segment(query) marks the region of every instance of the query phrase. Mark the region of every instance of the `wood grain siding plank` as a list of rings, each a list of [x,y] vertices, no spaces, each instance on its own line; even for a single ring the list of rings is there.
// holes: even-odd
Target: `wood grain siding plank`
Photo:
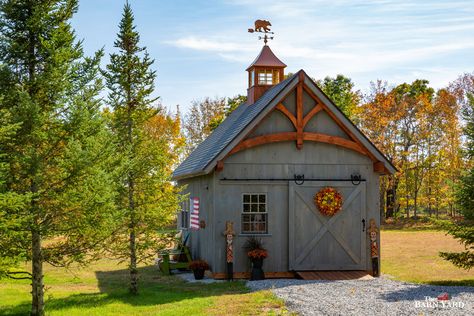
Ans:
[[[322,105],[317,104],[317,106],[313,107],[313,109],[304,117],[303,122],[303,128],[304,128],[313,116],[314,116],[322,110],[324,109],[320,106]]]
[[[297,128],[297,120],[295,116],[281,103],[279,103],[276,107],[276,109],[283,113],[293,124],[294,127]]]

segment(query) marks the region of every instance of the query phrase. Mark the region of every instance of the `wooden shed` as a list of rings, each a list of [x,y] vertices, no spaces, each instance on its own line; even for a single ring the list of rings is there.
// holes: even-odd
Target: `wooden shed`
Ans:
[[[250,270],[250,263],[242,247],[248,236],[260,236],[270,254],[264,262],[266,276],[287,276],[296,271],[339,270],[371,270],[371,256],[369,238],[366,227],[372,218],[379,227],[379,175],[395,172],[394,166],[332,102],[302,69],[284,80],[284,65],[265,44],[256,59],[248,68],[248,101],[240,106],[204,141],[188,157],[173,173],[174,180],[187,187],[183,193],[200,200],[199,214],[200,228],[196,230],[189,229],[189,208],[185,206],[179,215],[178,226],[191,234],[190,245],[193,257],[208,261],[215,277],[223,277],[226,271],[226,242],[223,234],[227,220],[234,223],[234,276],[241,276]],[[327,186],[336,189],[343,198],[342,209],[332,216],[322,215],[314,202],[315,194]]]

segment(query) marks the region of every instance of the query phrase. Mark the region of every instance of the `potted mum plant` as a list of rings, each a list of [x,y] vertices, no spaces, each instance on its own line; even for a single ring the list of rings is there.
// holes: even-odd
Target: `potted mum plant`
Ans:
[[[196,280],[200,280],[203,279],[205,271],[209,269],[209,266],[207,262],[199,259],[200,260],[194,260],[189,264],[189,268],[193,271],[194,276]]]
[[[265,279],[264,272],[262,268],[263,266],[263,260],[268,256],[268,252],[263,246],[263,244],[261,240],[254,237],[249,237],[246,241],[243,247],[247,253],[247,257],[248,256],[252,263],[252,268],[250,280],[261,280]]]

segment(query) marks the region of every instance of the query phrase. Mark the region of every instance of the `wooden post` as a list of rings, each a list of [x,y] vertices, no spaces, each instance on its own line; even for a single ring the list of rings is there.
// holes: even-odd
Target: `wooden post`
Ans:
[[[233,222],[229,221],[226,221],[226,229],[223,233],[226,239],[226,268],[227,280],[233,280],[233,238],[235,234],[234,230],[233,229]]]
[[[379,275],[379,265],[378,261],[379,257],[379,251],[377,241],[377,235],[379,231],[378,227],[376,226],[375,219],[371,218],[373,219],[370,219],[369,227],[367,231],[369,235],[370,239],[371,256],[372,264],[372,272],[374,277],[378,277]]]
[[[297,143],[296,145],[298,150],[302,149],[303,145],[303,91],[304,77],[304,73],[300,71],[299,78],[299,82],[297,86],[296,95],[296,114],[297,127],[296,125],[297,133]]]

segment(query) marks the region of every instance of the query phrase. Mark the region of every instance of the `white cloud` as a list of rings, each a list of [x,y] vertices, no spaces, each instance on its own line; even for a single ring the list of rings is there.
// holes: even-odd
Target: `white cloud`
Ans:
[[[203,51],[220,52],[218,53],[227,52],[245,51],[249,51],[252,49],[250,47],[246,47],[238,43],[219,40],[214,39],[210,38],[205,38],[194,36],[189,36],[181,38],[174,41],[167,41],[166,43],[177,47],[184,48],[195,49],[193,50]]]

